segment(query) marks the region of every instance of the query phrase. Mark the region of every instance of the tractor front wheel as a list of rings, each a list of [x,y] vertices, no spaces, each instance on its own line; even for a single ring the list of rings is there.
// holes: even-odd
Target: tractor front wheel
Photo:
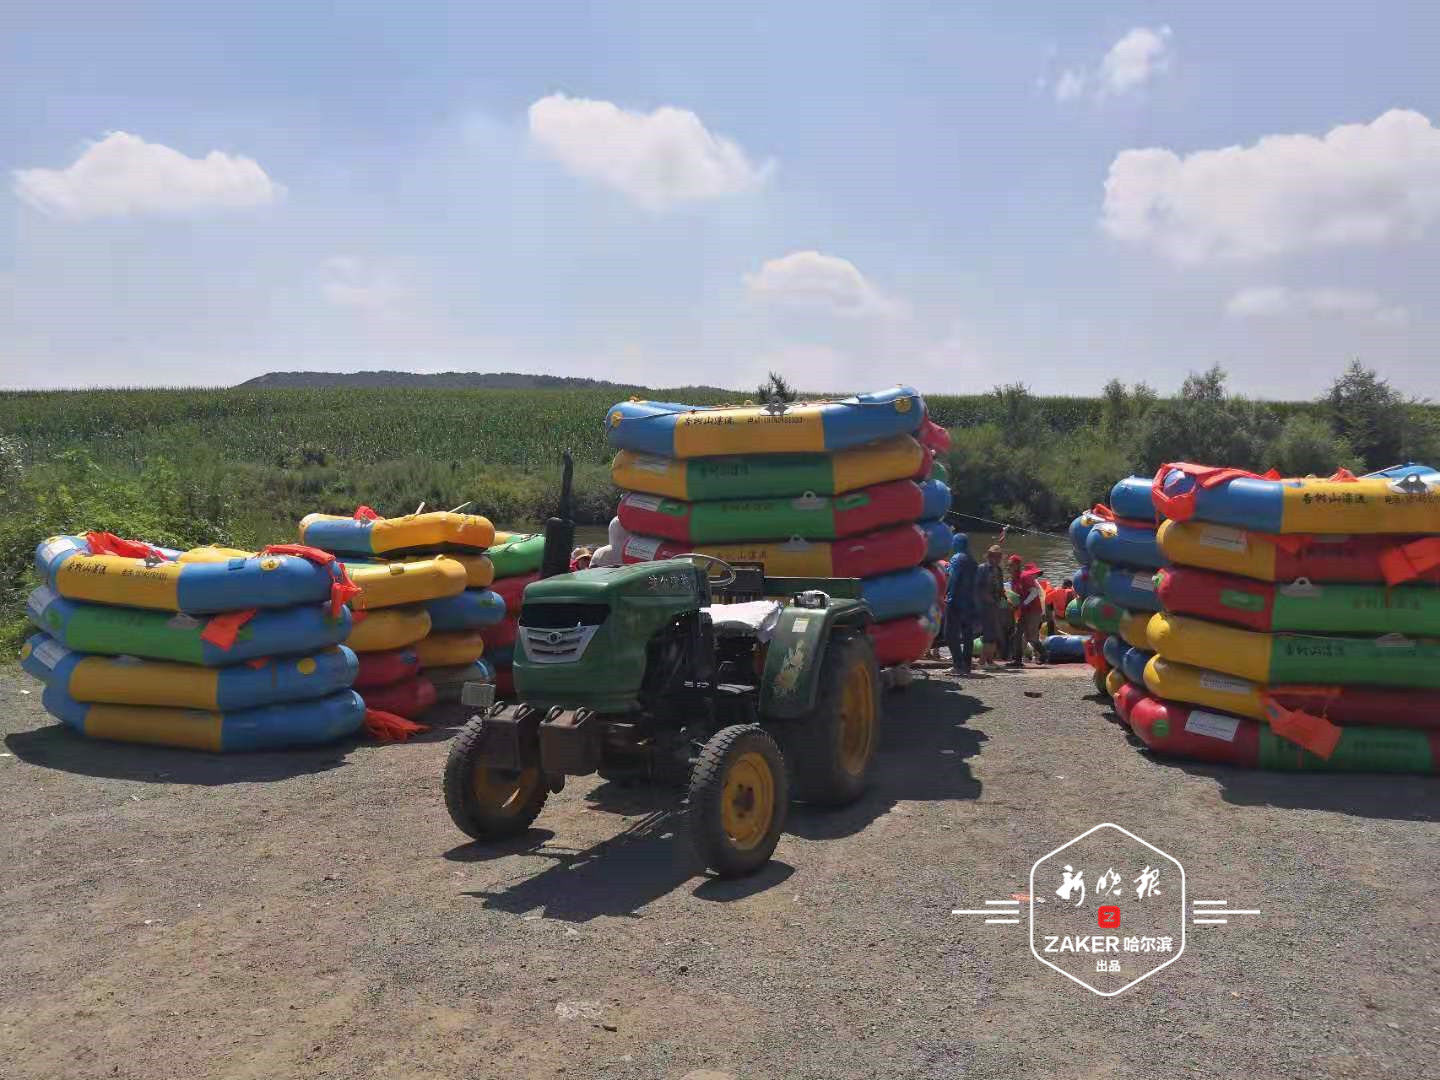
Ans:
[[[443,786],[447,809],[457,827],[475,840],[499,839],[519,835],[528,829],[543,807],[548,796],[548,788],[538,768],[518,770],[499,769],[486,764],[481,754],[483,715],[468,721],[452,744],[445,768]]]
[[[834,638],[825,651],[813,710],[793,723],[787,749],[795,773],[797,798],[818,805],[839,806],[852,802],[864,793],[879,739],[880,695],[879,675],[873,651],[867,636],[845,634]]]
[[[734,725],[721,730],[705,743],[691,774],[686,815],[690,840],[702,862],[722,878],[750,874],[765,865],[772,856],[784,824],[789,802],[788,783],[781,751],[771,736],[759,725]]]

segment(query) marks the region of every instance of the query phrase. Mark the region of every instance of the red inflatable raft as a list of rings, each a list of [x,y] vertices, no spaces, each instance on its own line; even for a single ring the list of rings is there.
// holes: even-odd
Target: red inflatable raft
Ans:
[[[759,563],[773,576],[824,577],[869,577],[915,566],[924,560],[929,539],[925,531],[913,524],[905,524],[835,541],[784,541],[749,543],[690,545],[658,538],[632,535],[623,543],[622,556],[626,564],[673,558],[693,550],[733,563]],[[496,581],[493,587],[499,592],[502,581]]]
[[[436,689],[428,678],[418,676],[384,686],[374,687],[365,690],[362,695],[367,708],[392,713],[411,720],[434,705],[437,699]]]
[[[513,647],[518,635],[518,625],[517,618],[513,615],[506,618],[494,626],[483,628],[480,632],[484,642],[487,654],[493,654],[497,650]]]
[[[1149,696],[1144,688],[1127,680],[1117,691],[1112,699],[1116,713],[1125,724],[1130,724],[1130,715],[1134,705],[1139,700]]]
[[[872,623],[866,629],[875,651],[877,663],[882,667],[912,663],[925,655],[935,637],[935,620],[929,616],[908,616],[902,618]]]
[[[1266,724],[1236,716],[1187,707],[1145,695],[1130,706],[1128,719],[1132,729],[1153,752],[1212,763],[1288,771],[1342,771],[1402,773],[1435,773],[1440,762],[1440,732],[1382,727],[1340,728],[1340,737],[1328,759],[1322,758],[1275,734]]]
[[[357,653],[358,672],[352,688],[359,690],[390,685],[414,677],[420,670],[418,655],[412,646],[399,649]]]

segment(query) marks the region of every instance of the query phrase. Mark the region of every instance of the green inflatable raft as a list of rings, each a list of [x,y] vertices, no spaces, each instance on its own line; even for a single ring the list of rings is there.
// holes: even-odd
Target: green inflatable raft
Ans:
[[[1268,684],[1313,684],[1440,688],[1440,641],[1430,638],[1411,638],[1398,635],[1359,637],[1293,633],[1263,633],[1162,612],[1152,617],[1147,631],[1152,648],[1165,659]]]

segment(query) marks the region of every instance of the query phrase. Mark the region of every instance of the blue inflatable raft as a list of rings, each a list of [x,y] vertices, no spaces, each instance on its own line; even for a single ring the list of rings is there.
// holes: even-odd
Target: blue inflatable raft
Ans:
[[[774,411],[765,405],[700,407],[676,403],[631,400],[611,407],[606,420],[607,439],[612,447],[673,458],[684,458],[763,453],[809,453],[833,451],[919,430],[925,415],[924,401],[914,388],[901,386],[886,390],[833,401],[788,404]]]
[[[1105,578],[1104,596],[1122,607],[1134,611],[1158,612],[1163,608],[1157,596],[1153,569],[1135,570],[1119,567],[1111,567]]]
[[[925,567],[918,567],[861,579],[861,598],[868,604],[876,621],[885,621],[909,615],[923,615],[937,603],[937,584],[935,576]]]
[[[455,595],[427,601],[424,606],[431,616],[431,632],[450,632],[479,629],[497,624],[505,618],[506,606],[504,598],[490,588],[479,589],[468,589]]]
[[[45,710],[68,727],[89,737],[221,752],[273,750],[325,744],[355,733],[364,722],[365,706],[357,692],[347,690],[313,700],[285,703],[225,713],[192,709],[76,702],[58,683],[47,687],[42,698]]]
[[[1127,647],[1121,659],[1120,669],[1126,678],[1138,686],[1145,686],[1144,674],[1145,666],[1155,654],[1151,651],[1134,647]]]
[[[1091,559],[1100,559],[1117,566],[1159,569],[1168,564],[1158,546],[1154,529],[1102,521],[1092,527],[1086,540],[1086,545]]]
[[[343,645],[309,656],[209,668],[174,662],[82,654],[69,649],[41,632],[28,639],[21,651],[22,668],[47,685],[57,685],[76,701],[198,709],[224,712],[326,696],[351,687],[359,665],[354,653]]]
[[[1110,494],[1110,508],[1117,517],[1140,522],[1152,523],[1157,519],[1151,495],[1153,479],[1149,477],[1131,476],[1118,481],[1113,487]]]
[[[313,653],[344,642],[351,632],[352,616],[347,606],[332,616],[329,603],[313,603],[285,608],[260,610],[237,630],[233,643],[226,649],[204,638],[209,619],[186,614],[84,603],[63,598],[47,585],[33,590],[26,603],[30,621],[67,648],[83,653],[123,655],[217,667],[264,657]]]
[[[94,552],[85,537],[57,535],[37,545],[34,565],[44,581],[62,596],[96,603],[195,614],[209,614],[251,608],[276,608],[328,600],[339,569],[335,564],[323,565],[298,556],[275,554],[231,558],[223,561],[176,562],[180,553],[154,549],[170,557],[160,561]]]
[[[1106,662],[1113,668],[1122,668],[1124,655],[1128,647],[1121,637],[1115,633],[1106,637],[1102,645],[1102,654]]]
[[[1050,635],[1044,639],[1048,660],[1052,663],[1060,663],[1083,662],[1085,658],[1084,647],[1086,639],[1084,635]]]
[[[925,562],[932,562],[943,559],[948,559],[953,552],[954,530],[942,520],[920,521],[918,525],[926,537]]]

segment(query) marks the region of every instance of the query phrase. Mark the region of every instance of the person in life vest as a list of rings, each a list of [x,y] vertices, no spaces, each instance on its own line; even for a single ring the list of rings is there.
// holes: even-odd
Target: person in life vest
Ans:
[[[1008,666],[1023,667],[1024,644],[1029,644],[1039,662],[1043,664],[1047,659],[1045,648],[1039,634],[1043,617],[1043,592],[1040,586],[1041,570],[1033,564],[1024,564],[1019,554],[1013,554],[1009,557],[1010,585],[1017,598],[1016,622],[1018,631],[1016,645]]]
[[[1055,634],[1059,632],[1057,623],[1063,621],[1068,604],[1075,596],[1072,578],[1065,578],[1059,588],[1047,589],[1045,597],[1045,629],[1047,634]]]

